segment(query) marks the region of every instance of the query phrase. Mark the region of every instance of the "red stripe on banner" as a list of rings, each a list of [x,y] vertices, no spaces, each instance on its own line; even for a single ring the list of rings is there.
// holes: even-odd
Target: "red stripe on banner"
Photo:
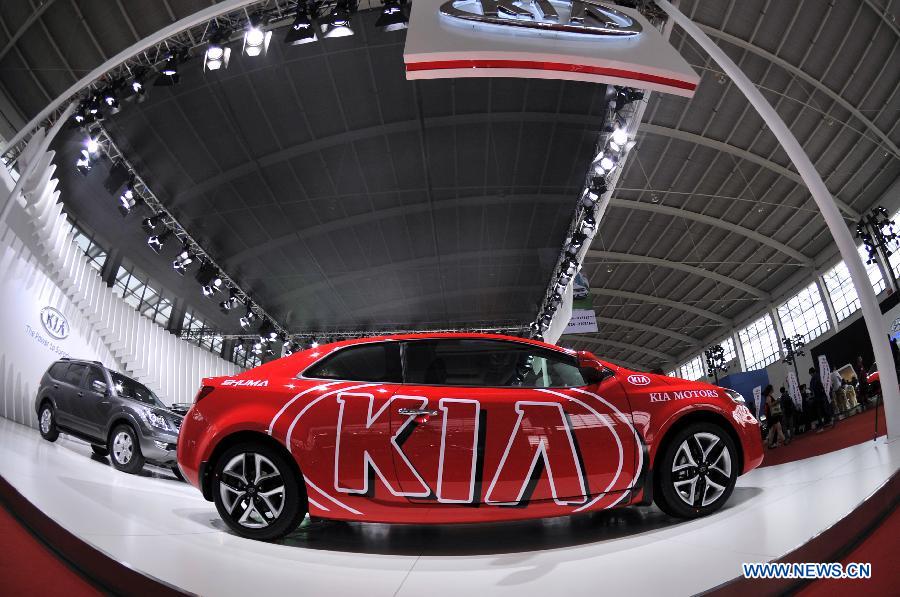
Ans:
[[[606,67],[550,62],[496,59],[486,60],[463,59],[457,60],[418,62],[406,64],[406,71],[417,71],[459,69],[499,69],[503,68],[568,72],[618,77],[649,82],[692,91],[696,89],[696,84],[681,80],[634,71]]]

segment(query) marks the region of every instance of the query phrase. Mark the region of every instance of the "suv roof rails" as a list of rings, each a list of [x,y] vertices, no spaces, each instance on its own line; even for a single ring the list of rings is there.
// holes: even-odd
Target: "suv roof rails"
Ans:
[[[105,365],[101,362],[96,360],[78,359],[74,359],[70,357],[63,357],[58,360],[63,361],[77,361],[91,363],[105,368]]]

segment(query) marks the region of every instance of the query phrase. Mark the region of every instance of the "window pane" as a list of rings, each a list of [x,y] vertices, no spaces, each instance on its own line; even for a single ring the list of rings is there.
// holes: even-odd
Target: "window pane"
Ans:
[[[878,294],[885,290],[886,284],[877,263],[872,263],[870,264],[866,264],[866,270],[871,284],[876,294]],[[868,253],[864,246],[858,247],[858,251],[864,263],[869,260]],[[896,254],[892,254],[888,259],[890,260],[895,258]]]
[[[816,283],[812,283],[796,295],[778,307],[778,315],[783,327],[786,338],[791,338],[796,335],[802,335],[805,342],[809,342],[829,329],[826,312]]]
[[[72,385],[79,386],[81,382],[84,373],[87,368],[86,365],[71,363],[62,381]]]
[[[856,290],[850,279],[849,271],[845,263],[842,261],[823,274],[825,285],[833,304],[836,313],[836,317],[839,322],[845,319],[861,307]]]
[[[683,365],[679,369],[680,377],[688,380],[695,381],[705,376],[705,372],[702,355],[698,355]]]
[[[737,355],[735,348],[733,337],[729,337],[724,340],[718,343],[723,347],[724,351],[724,356],[725,364],[735,359]]]
[[[399,351],[399,343],[393,342],[361,345],[340,350],[334,354],[325,358],[322,362],[314,365],[304,373],[304,377],[358,381],[385,382],[401,382]]]
[[[737,332],[745,357],[747,370],[753,370],[762,368],[776,361],[779,357],[779,343],[770,314],[765,315]]]

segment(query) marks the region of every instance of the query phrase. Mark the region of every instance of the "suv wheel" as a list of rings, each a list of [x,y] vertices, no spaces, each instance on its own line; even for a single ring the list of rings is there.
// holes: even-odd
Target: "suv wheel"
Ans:
[[[272,540],[282,537],[295,529],[306,515],[306,499],[305,490],[288,458],[273,447],[255,443],[245,443],[228,448],[216,462],[213,470],[212,491],[217,509],[221,517],[232,530],[242,537],[261,540]]]
[[[39,429],[42,437],[46,440],[51,442],[56,441],[59,435],[59,431],[56,424],[55,411],[53,407],[49,402],[45,402],[41,407],[39,415]]]
[[[144,465],[144,458],[141,452],[139,441],[133,428],[126,424],[120,424],[110,433],[108,448],[111,455],[111,462],[116,469],[132,474],[136,474],[142,470]]]
[[[719,509],[727,500],[733,491],[738,474],[738,461],[736,448],[729,434],[719,425],[704,422],[690,425],[677,433],[667,445],[655,467],[658,472],[655,479],[655,501],[660,508],[669,515],[685,518],[693,518],[707,515]]]

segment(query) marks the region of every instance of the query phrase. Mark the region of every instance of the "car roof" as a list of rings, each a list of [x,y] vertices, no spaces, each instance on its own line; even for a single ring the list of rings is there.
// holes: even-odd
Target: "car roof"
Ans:
[[[537,340],[509,335],[469,332],[425,332],[421,333],[414,333],[373,336],[351,339],[320,345],[320,347],[334,347],[382,341],[408,341],[438,339],[477,339],[507,341],[528,344],[569,355],[575,355],[576,351],[571,350]]]

